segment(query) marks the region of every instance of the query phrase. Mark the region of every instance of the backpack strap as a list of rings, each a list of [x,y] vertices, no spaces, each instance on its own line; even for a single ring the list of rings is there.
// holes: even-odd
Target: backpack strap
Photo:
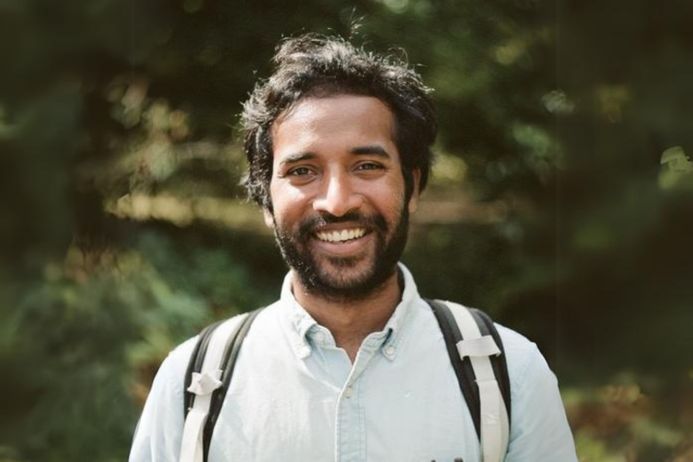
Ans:
[[[483,462],[501,462],[506,454],[509,438],[510,406],[510,387],[505,356],[499,334],[490,318],[480,310],[470,309],[460,305],[433,300],[426,300],[431,307],[442,331],[448,353],[460,387],[473,420],[475,428],[480,441]]]
[[[242,343],[260,309],[210,325],[201,332],[190,358],[186,372],[184,397],[185,417],[179,462],[207,462],[209,447],[215,424],[226,394]]]

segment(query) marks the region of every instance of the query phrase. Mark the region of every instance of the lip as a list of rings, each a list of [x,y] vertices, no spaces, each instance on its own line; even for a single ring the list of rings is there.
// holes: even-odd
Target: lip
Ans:
[[[366,230],[366,233],[361,237],[345,241],[337,242],[322,241],[314,235],[312,241],[315,248],[324,253],[338,257],[353,257],[357,256],[365,251],[373,239],[373,234],[370,230]]]
[[[314,233],[329,231],[340,231],[346,229],[353,229],[362,228],[367,230],[370,228],[364,222],[354,221],[343,221],[345,222],[325,223],[313,228]]]
[[[367,232],[366,228],[362,227],[347,228],[329,230],[325,229],[317,230],[314,234],[319,240],[324,241],[340,243],[346,242],[350,240],[354,240],[364,236]]]

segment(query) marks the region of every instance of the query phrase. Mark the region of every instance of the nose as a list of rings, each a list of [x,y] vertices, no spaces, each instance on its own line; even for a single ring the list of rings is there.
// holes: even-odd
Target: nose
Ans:
[[[354,187],[347,173],[339,172],[335,172],[325,177],[323,188],[319,196],[314,199],[313,206],[314,210],[320,212],[326,212],[335,216],[342,216],[353,210],[360,208],[363,202],[363,197]]]

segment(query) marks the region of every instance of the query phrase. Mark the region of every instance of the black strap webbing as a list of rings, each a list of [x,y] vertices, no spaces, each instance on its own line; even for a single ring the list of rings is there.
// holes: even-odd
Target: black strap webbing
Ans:
[[[222,360],[222,386],[212,393],[209,411],[203,432],[203,461],[207,461],[211,439],[217,419],[224,401],[242,344],[256,316],[264,308],[260,308],[249,313],[236,329],[230,333],[227,339]],[[193,404],[195,395],[187,391],[191,381],[193,372],[200,372],[211,336],[215,329],[224,321],[220,321],[207,327],[201,332],[194,350],[190,358],[186,373],[185,386],[185,416]]]
[[[483,335],[491,335],[501,352],[500,355],[490,357],[492,367],[504,401],[509,423],[511,420],[511,410],[510,383],[508,373],[507,361],[503,344],[499,334],[491,318],[483,311],[471,307],[470,311],[474,317],[480,330]]]
[[[448,354],[460,387],[473,421],[479,440],[481,436],[480,399],[475,375],[469,357],[461,358],[456,345],[462,338],[461,332],[449,307],[444,303],[437,300],[430,300],[426,300],[431,307],[441,329]],[[508,416],[508,422],[510,422],[510,387],[504,350],[500,337],[491,319],[482,311],[475,309],[470,309],[482,335],[491,335],[501,351],[501,355],[490,357],[493,370],[503,397]]]
[[[223,366],[222,380],[223,386],[213,392],[211,400],[210,407],[203,433],[203,460],[207,462],[210,443],[217,419],[224,401],[242,344],[255,318],[262,308],[251,311],[243,321],[235,335],[230,336],[226,346],[222,362]]]
[[[203,363],[212,334],[217,327],[223,322],[223,320],[214,323],[208,326],[201,331],[187,366],[184,384],[184,416],[187,416],[187,414],[191,408],[193,403],[194,394],[187,391],[187,390],[191,384],[193,371],[199,373],[202,368]]]

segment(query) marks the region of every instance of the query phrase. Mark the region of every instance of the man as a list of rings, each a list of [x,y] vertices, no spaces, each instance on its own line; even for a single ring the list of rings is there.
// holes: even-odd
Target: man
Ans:
[[[267,225],[272,228],[289,269],[279,300],[258,314],[243,344],[209,447],[209,461],[481,461],[480,443],[449,359],[441,332],[429,305],[419,296],[412,274],[398,262],[406,243],[409,215],[416,210],[419,195],[426,185],[436,127],[433,108],[419,76],[403,64],[359,50],[339,39],[306,36],[285,41],[274,58],[278,68],[269,80],[257,86],[244,108],[245,147],[250,166],[247,186],[250,196],[262,206]],[[507,357],[512,403],[507,461],[576,461],[574,446],[555,380],[535,345],[509,329],[497,325]],[[196,340],[192,339],[175,349],[161,366],[144,409],[132,447],[130,461],[178,461],[184,424],[183,395],[186,368]]]

